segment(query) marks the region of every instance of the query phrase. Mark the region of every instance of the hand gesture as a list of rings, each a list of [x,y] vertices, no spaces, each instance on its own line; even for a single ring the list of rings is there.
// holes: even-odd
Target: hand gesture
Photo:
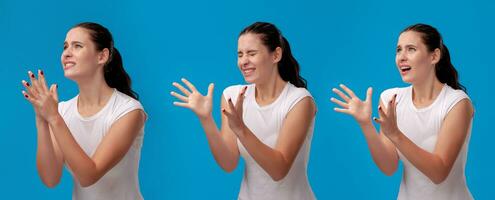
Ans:
[[[222,109],[222,113],[226,115],[228,119],[228,122],[229,126],[234,133],[238,136],[243,133],[242,132],[245,127],[245,125],[243,121],[243,107],[244,95],[247,88],[247,86],[244,86],[241,90],[237,98],[236,104],[234,105],[230,97],[227,101],[228,110],[224,108]]]
[[[393,138],[399,134],[399,130],[397,125],[396,112],[396,100],[397,94],[395,94],[392,99],[388,102],[388,105],[385,112],[381,106],[378,107],[379,117],[381,118],[374,118],[375,121],[380,124],[383,134],[393,141]]]
[[[364,102],[356,96],[353,91],[341,83],[340,86],[347,94],[345,94],[337,88],[333,88],[332,91],[341,97],[343,101],[332,97],[330,100],[335,103],[342,107],[340,108],[334,108],[335,111],[348,114],[355,118],[360,124],[365,123],[371,120],[372,106],[372,87],[368,88],[366,98]]]
[[[43,71],[38,70],[38,80],[35,76],[30,70],[28,73],[30,80],[31,84],[23,79],[22,83],[25,88],[22,92],[24,96],[33,106],[37,117],[39,117],[48,122],[52,121],[58,114],[58,102],[57,85],[53,83],[49,89],[46,83],[45,77]]]
[[[188,89],[184,88],[180,83],[174,82],[173,85],[183,93],[181,94],[171,91],[171,95],[177,98],[183,102],[173,102],[174,105],[191,109],[199,118],[206,118],[211,115],[212,109],[212,99],[214,87],[213,83],[210,84],[208,88],[208,92],[206,96],[204,96],[196,89],[194,85],[187,80],[183,78],[180,80],[187,85]]]

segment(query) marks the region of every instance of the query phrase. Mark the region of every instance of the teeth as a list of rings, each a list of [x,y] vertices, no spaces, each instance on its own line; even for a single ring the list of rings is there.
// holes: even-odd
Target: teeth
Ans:
[[[66,66],[67,67],[71,67],[75,65],[74,63],[66,63],[65,67]]]
[[[254,71],[254,69],[244,69],[243,72],[245,73],[249,73]]]

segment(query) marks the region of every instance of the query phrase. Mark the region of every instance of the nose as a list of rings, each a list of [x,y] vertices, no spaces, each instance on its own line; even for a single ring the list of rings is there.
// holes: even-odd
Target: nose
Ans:
[[[72,57],[70,56],[72,56],[72,52],[70,47],[69,47],[65,49],[64,49],[62,53],[62,58]]]
[[[405,51],[401,51],[397,53],[397,59],[399,62],[399,63],[403,61],[406,61],[407,59]]]
[[[238,63],[239,67],[242,67],[248,63],[248,59],[247,56],[243,56],[245,55],[238,57]]]

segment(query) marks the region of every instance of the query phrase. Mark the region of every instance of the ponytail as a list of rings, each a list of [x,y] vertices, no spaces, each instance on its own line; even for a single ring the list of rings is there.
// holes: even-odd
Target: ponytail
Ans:
[[[427,47],[430,52],[432,52],[437,48],[440,50],[441,54],[439,62],[435,66],[435,74],[437,78],[440,82],[448,85],[454,89],[458,89],[462,90],[467,93],[466,88],[462,85],[460,83],[458,79],[458,73],[451,62],[449,50],[444,43],[441,35],[436,28],[429,25],[423,24],[414,24],[404,29],[401,33],[408,31],[414,31],[420,33],[422,36],[422,40]]]
[[[282,57],[278,65],[278,69],[279,73],[283,80],[288,81],[297,87],[300,87],[307,88],[307,84],[306,80],[302,77],[300,75],[300,67],[297,61],[292,54],[289,43],[285,37],[281,36],[282,40],[281,43],[282,53]]]
[[[108,29],[99,24],[91,22],[84,22],[74,26],[74,28],[79,27],[83,28],[89,31],[89,34],[97,49],[97,50],[101,51],[106,48],[109,50],[109,58],[107,62],[104,67],[104,77],[105,81],[109,87],[114,88],[123,93],[137,100],[138,100],[138,94],[131,89],[131,80],[124,68],[122,58],[118,50],[114,47],[114,43],[113,38],[111,34]]]
[[[435,72],[436,76],[441,83],[445,83],[451,87],[455,89],[460,89],[466,92],[466,88],[458,82],[458,73],[456,69],[454,67],[451,62],[450,55],[448,48],[443,44],[442,45],[441,49],[440,47],[441,52],[441,56],[439,61],[436,65],[435,68]]]
[[[104,67],[104,77],[106,82],[109,87],[114,88],[123,93],[137,100],[138,100],[138,94],[131,89],[131,80],[129,76],[123,67],[123,63],[122,58],[119,52],[115,47],[111,52],[111,56],[107,63]]]
[[[259,34],[261,40],[266,47],[272,52],[279,46],[282,50],[282,55],[281,59],[278,64],[278,70],[279,74],[284,81],[287,81],[297,87],[307,88],[307,82],[304,78],[300,76],[300,67],[297,61],[292,54],[289,43],[276,26],[270,23],[264,22],[256,22],[245,28],[239,35],[240,36],[244,34],[249,33]]]

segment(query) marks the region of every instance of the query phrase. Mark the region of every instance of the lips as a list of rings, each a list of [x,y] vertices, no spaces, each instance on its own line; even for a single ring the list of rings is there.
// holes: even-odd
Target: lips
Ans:
[[[63,70],[68,69],[72,67],[75,66],[76,63],[72,61],[67,61],[63,63],[64,68],[65,69]]]
[[[246,76],[250,75],[257,69],[255,68],[244,68],[243,70],[242,68],[242,73]]]

